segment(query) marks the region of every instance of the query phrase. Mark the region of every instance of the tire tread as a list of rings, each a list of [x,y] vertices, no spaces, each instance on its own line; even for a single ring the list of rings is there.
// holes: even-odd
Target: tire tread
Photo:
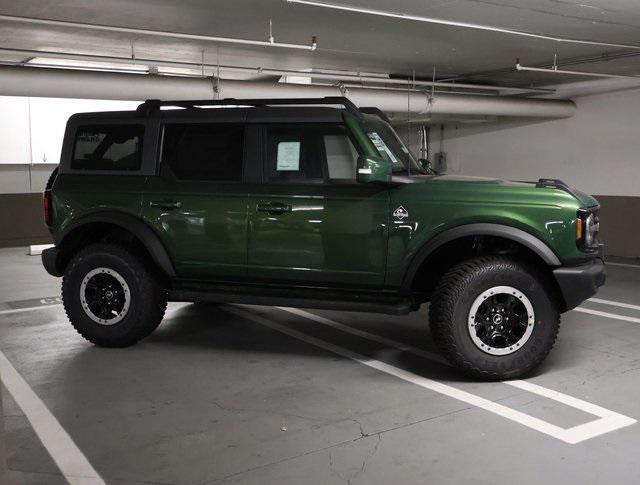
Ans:
[[[545,281],[544,276],[534,268],[507,256],[480,256],[460,263],[452,267],[441,279],[437,285],[431,300],[429,311],[429,320],[432,337],[438,349],[448,361],[468,374],[486,380],[502,380],[504,376],[499,372],[480,368],[468,359],[456,344],[453,334],[454,316],[457,303],[460,299],[470,279],[475,278],[485,272],[498,266],[514,268],[530,273],[541,282]],[[560,316],[557,311],[557,320],[550,345],[547,345],[527,367],[531,370],[541,364],[554,346],[559,331],[560,321]]]
[[[153,268],[149,268],[142,258],[136,256],[133,250],[121,244],[106,242],[100,242],[84,247],[71,259],[62,280],[63,307],[68,318],[74,328],[83,338],[96,345],[108,347],[124,347],[132,345],[144,338],[154,331],[163,319],[167,305],[166,294],[159,284]],[[70,278],[77,266],[82,264],[88,256],[105,253],[117,257],[136,276],[140,290],[138,308],[144,309],[144,312],[139,312],[136,323],[125,337],[115,338],[102,338],[87,330],[74,316],[74,309],[71,303],[63,296],[68,294],[68,289],[72,284]]]

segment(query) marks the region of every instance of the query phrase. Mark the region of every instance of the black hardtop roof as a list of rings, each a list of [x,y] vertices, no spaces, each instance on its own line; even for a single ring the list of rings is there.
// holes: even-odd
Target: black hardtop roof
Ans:
[[[207,120],[233,122],[338,122],[343,120],[343,114],[347,112],[361,119],[373,115],[389,121],[385,114],[377,108],[359,108],[345,97],[326,97],[324,98],[312,98],[246,99],[227,98],[220,100],[188,100],[170,101],[148,100],[138,106],[136,110],[123,111],[78,113],[72,116],[70,120],[98,122],[102,120],[109,121],[127,121],[137,119],[157,119],[183,121],[203,121]],[[161,107],[169,107],[178,108],[162,110]],[[344,107],[342,108],[330,107],[331,105]]]

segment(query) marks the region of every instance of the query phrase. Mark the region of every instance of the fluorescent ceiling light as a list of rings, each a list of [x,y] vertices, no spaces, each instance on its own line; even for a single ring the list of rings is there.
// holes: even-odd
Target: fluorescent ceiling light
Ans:
[[[527,37],[563,43],[567,43],[591,45],[629,49],[640,50],[640,45],[611,43],[580,39],[572,39],[516,30],[481,24],[455,21],[431,17],[427,17],[395,12],[372,9],[342,4],[336,4],[327,2],[312,0],[285,0],[289,3],[294,3],[345,11],[414,21],[480,30]]]
[[[35,57],[28,60],[25,64],[43,67],[62,67],[72,69],[95,70],[101,70],[110,71],[119,70],[131,72],[146,72],[149,70],[148,66],[131,63],[117,63],[107,62],[85,61],[47,57]]]
[[[565,70],[561,70],[554,68],[544,68],[528,67],[517,63],[516,66],[517,71],[525,71],[566,75],[572,75],[590,77],[610,78],[627,79],[634,79],[640,82],[640,76],[626,75],[620,75],[601,73],[588,72]]]

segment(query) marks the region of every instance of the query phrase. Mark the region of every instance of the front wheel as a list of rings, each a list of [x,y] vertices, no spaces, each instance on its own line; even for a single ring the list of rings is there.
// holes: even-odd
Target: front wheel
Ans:
[[[456,265],[447,272],[438,284],[433,296],[429,314],[431,331],[436,344],[447,359],[468,374],[485,379],[496,380],[514,379],[531,371],[543,361],[554,345],[559,328],[560,319],[556,302],[552,297],[545,277],[533,268],[512,258],[500,256],[489,256],[475,258]]]
[[[163,317],[167,304],[165,292],[159,284],[156,276],[145,260],[126,247],[110,243],[97,243],[83,249],[71,259],[63,277],[62,290],[63,304],[68,317],[73,326],[84,338],[97,345],[108,347],[123,347],[131,345],[150,334],[159,324]]]

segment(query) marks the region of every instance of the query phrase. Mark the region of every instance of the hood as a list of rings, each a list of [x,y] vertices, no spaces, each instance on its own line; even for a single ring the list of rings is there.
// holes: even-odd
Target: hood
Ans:
[[[422,175],[407,177],[394,177],[392,179],[407,183],[447,183],[452,185],[465,184],[473,184],[474,187],[490,187],[497,191],[501,187],[518,190],[517,188],[539,191],[542,193],[556,192],[560,192],[564,195],[568,194],[578,201],[582,207],[592,207],[599,204],[595,198],[579,190],[572,188],[560,180],[550,179],[541,179],[538,181],[511,181],[487,177],[443,174],[441,175]]]

